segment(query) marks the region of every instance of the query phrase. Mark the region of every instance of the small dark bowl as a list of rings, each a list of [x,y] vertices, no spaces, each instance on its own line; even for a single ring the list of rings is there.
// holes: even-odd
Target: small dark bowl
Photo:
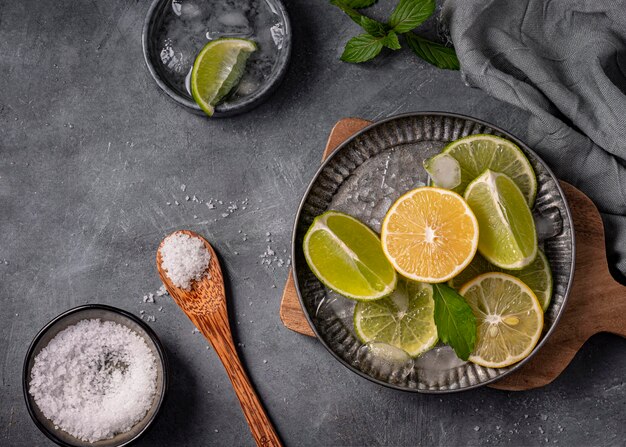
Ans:
[[[28,350],[24,361],[22,381],[24,395],[29,414],[38,428],[50,439],[59,445],[66,447],[118,447],[130,445],[143,435],[153,423],[163,403],[168,383],[169,369],[165,352],[158,338],[152,329],[137,317],[123,310],[110,306],[94,304],[80,306],[69,310],[59,315],[44,326],[35,337]],[[156,395],[152,406],[142,420],[127,432],[118,434],[112,438],[91,443],[79,440],[61,429],[55,429],[54,423],[45,417],[28,391],[31,373],[35,358],[44,347],[60,332],[84,319],[99,319],[103,321],[112,321],[127,327],[141,336],[157,359],[157,386]]]
[[[278,55],[271,73],[263,85],[251,94],[233,101],[226,101],[216,106],[212,117],[228,117],[249,111],[268,99],[277,88],[284,77],[290,60],[292,44],[292,33],[288,14],[281,0],[265,0],[280,16],[280,20],[283,26],[284,35],[283,46]],[[173,87],[162,68],[158,51],[158,33],[167,7],[171,4],[171,0],[154,0],[147,13],[144,23],[142,34],[142,45],[144,57],[148,71],[161,89],[178,104],[197,114],[204,115],[204,112],[189,95],[183,94]]]

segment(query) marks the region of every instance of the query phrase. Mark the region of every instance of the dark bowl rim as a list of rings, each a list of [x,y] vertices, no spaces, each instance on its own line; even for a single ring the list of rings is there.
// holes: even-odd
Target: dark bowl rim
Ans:
[[[76,444],[69,444],[57,437],[55,433],[50,431],[39,419],[36,415],[29,398],[28,389],[28,381],[29,377],[28,365],[36,345],[52,326],[61,320],[70,315],[86,310],[96,309],[109,311],[124,316],[140,326],[148,335],[156,347],[163,369],[163,388],[158,400],[154,414],[148,421],[141,431],[133,438],[121,444],[116,445],[116,447],[121,447],[130,445],[135,442],[147,432],[157,418],[165,400],[169,383],[169,364],[165,350],[154,330],[139,318],[129,312],[122,309],[107,305],[101,304],[87,304],[72,308],[58,315],[43,326],[36,335],[30,344],[24,360],[22,372],[22,389],[28,412],[32,420],[42,433],[55,443],[64,447],[76,447]]]
[[[264,102],[278,87],[285,76],[291,59],[292,49],[292,30],[288,12],[282,0],[271,0],[278,9],[283,20],[285,34],[283,55],[277,60],[278,66],[272,73],[269,80],[263,87],[246,97],[246,100],[240,103],[236,103],[229,107],[225,107],[221,104],[217,105],[211,118],[219,118],[232,116],[249,111]],[[166,95],[179,105],[197,114],[206,116],[204,112],[194,100],[180,95],[165,82],[159,74],[149,54],[149,35],[153,16],[160,5],[172,0],[153,0],[146,14],[142,29],[142,50],[146,66],[152,78]]]
[[[484,386],[497,381],[516,371],[529,361],[543,346],[552,334],[559,322],[566,307],[574,278],[575,266],[576,242],[571,211],[566,197],[560,185],[559,181],[545,161],[522,141],[509,132],[486,121],[462,114],[442,111],[420,111],[394,115],[372,123],[360,130],[338,146],[321,164],[310,181],[300,201],[293,226],[291,255],[292,263],[292,274],[299,302],[308,323],[317,338],[331,355],[344,366],[353,372],[370,381],[389,388],[410,393],[431,394],[446,394],[467,391]],[[515,364],[507,371],[497,376],[473,385],[457,389],[434,390],[426,389],[410,389],[386,382],[368,375],[351,365],[337,354],[333,350],[320,335],[316,326],[310,316],[302,296],[296,272],[299,267],[297,263],[296,248],[298,225],[303,208],[316,180],[335,155],[361,135],[380,125],[396,120],[413,117],[434,116],[432,115],[472,121],[488,127],[504,135],[533,156],[539,161],[554,180],[558,191],[564,203],[566,212],[566,219],[570,222],[572,250],[571,269],[562,305],[553,323],[533,350],[527,357]]]

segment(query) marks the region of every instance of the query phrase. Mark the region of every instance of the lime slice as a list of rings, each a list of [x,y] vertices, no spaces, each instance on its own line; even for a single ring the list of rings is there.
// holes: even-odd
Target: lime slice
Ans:
[[[236,38],[221,38],[209,42],[202,49],[196,58],[191,72],[191,89],[193,98],[208,116],[213,116],[214,106],[222,100],[240,80],[245,68],[246,61],[252,52],[257,48],[255,42],[246,39]]]
[[[452,156],[446,153],[442,153],[424,160],[424,167],[432,179],[433,185],[447,189],[453,189],[461,184],[461,170],[459,162]]]
[[[383,253],[379,237],[370,228],[351,216],[331,210],[315,218],[304,238],[303,245],[304,255],[309,266],[318,279],[329,288],[346,297],[357,300],[376,300],[390,294],[395,288],[397,279],[395,271]]]
[[[536,230],[531,211],[526,202],[522,192],[511,178],[503,174],[487,170],[467,187],[465,194],[465,198],[476,217],[479,225],[479,232],[478,251],[491,263],[501,268],[518,270],[524,268],[534,261],[538,250]]]
[[[527,202],[531,208],[534,203],[537,187],[535,174],[527,158],[519,147],[506,139],[490,135],[477,134],[465,137],[448,144],[442,152],[452,156],[459,162],[461,171],[461,183],[453,189],[462,194],[470,182],[480,175],[487,169],[508,175],[522,191]]]
[[[521,280],[531,289],[538,299],[545,313],[551,300],[553,283],[551,270],[546,255],[540,250],[538,250],[537,256],[531,264],[520,270],[505,270],[491,264],[478,253],[467,268],[449,282],[450,286],[458,289],[471,280],[482,274],[490,272],[499,272],[508,274],[516,277]]]
[[[375,301],[357,303],[354,312],[354,325],[356,334],[363,343],[383,343],[403,350],[412,357],[418,356],[431,348],[436,344],[438,339],[437,330],[434,320],[434,304],[432,286],[425,283],[420,283],[402,279],[399,283],[397,288],[391,296]]]
[[[487,273],[476,278],[464,285],[460,292],[472,309],[477,321],[477,339],[474,351],[468,359],[475,363],[486,367],[497,368],[506,367],[523,359],[531,353],[539,340],[543,327],[543,312],[540,304],[530,288],[517,278],[503,273]]]

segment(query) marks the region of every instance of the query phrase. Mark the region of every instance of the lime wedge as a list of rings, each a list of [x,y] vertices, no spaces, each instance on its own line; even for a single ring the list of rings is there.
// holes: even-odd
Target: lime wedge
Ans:
[[[536,230],[531,211],[522,192],[512,179],[503,174],[487,170],[467,187],[464,197],[475,215],[479,225],[479,232],[478,251],[491,263],[501,268],[518,270],[524,268],[534,261],[538,250]]]
[[[191,72],[191,89],[193,98],[208,116],[213,116],[214,106],[222,100],[240,80],[245,68],[246,61],[252,52],[257,48],[255,42],[246,39],[236,38],[221,38],[209,42],[202,49],[196,58]]]
[[[465,137],[448,144],[442,152],[455,158],[459,163],[461,171],[461,180],[459,185],[453,189],[462,195],[469,183],[488,169],[508,175],[517,185],[523,193],[530,208],[534,203],[537,187],[535,174],[527,158],[519,147],[506,139],[491,135],[478,134]]]
[[[310,268],[319,280],[329,288],[346,297],[357,300],[376,300],[390,294],[395,288],[397,279],[395,270],[384,255],[379,237],[367,226],[351,216],[331,210],[315,218],[304,238],[303,247],[305,258]]]
[[[471,280],[482,274],[490,272],[497,272],[506,273],[515,277],[521,280],[533,291],[545,312],[551,300],[553,286],[551,269],[546,256],[541,250],[538,250],[537,256],[531,264],[520,270],[505,270],[491,264],[478,253],[476,255],[470,264],[458,275],[449,282],[450,286],[459,289],[465,284]]]
[[[363,343],[383,343],[403,350],[412,357],[420,355],[433,347],[438,341],[437,329],[434,320],[434,305],[432,285],[402,279],[398,282],[398,287],[391,296],[375,301],[357,303],[354,312],[354,325],[356,334]]]

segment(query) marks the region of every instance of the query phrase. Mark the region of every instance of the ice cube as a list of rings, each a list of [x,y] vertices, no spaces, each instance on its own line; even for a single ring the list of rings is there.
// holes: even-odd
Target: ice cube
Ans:
[[[225,26],[232,27],[248,27],[249,25],[248,21],[244,14],[238,11],[234,11],[232,12],[228,12],[218,17],[218,22]]]
[[[277,23],[270,28],[270,33],[273,41],[279,51],[283,46],[284,36],[284,31],[282,27],[282,23]]]
[[[186,61],[186,59],[182,52],[177,51],[173,48],[171,39],[164,39],[163,46],[160,55],[161,60],[165,67],[174,72],[179,74],[184,73],[184,68]]]
[[[172,9],[174,13],[178,16],[180,16],[182,11],[182,2],[179,0],[172,0]]]
[[[202,6],[199,1],[187,0],[172,0],[172,9],[175,14],[184,20],[188,20],[199,19],[203,14]]]

